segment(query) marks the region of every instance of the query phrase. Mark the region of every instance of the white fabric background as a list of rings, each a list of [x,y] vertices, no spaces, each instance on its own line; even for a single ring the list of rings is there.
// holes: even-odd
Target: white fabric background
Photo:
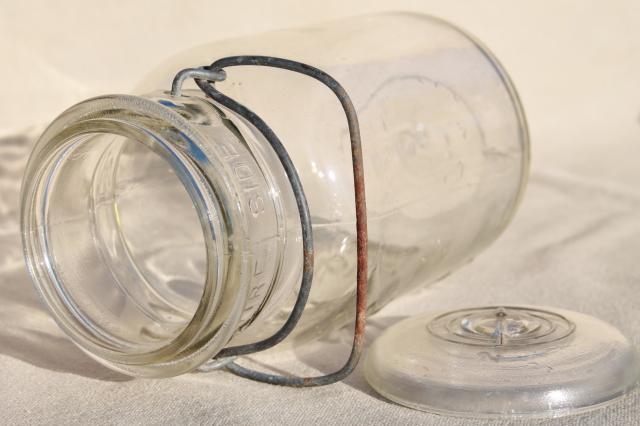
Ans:
[[[39,128],[69,105],[98,93],[127,92],[145,72],[175,52],[203,42],[342,16],[392,9],[423,11],[448,19],[478,36],[493,50],[510,73],[522,97],[531,128],[533,161],[530,185],[523,204],[512,225],[494,246],[465,268],[416,295],[398,301],[373,318],[370,337],[401,318],[427,310],[503,302],[557,306],[592,314],[617,326],[637,344],[640,340],[640,320],[635,309],[640,300],[637,284],[640,279],[640,189],[640,1],[447,2],[442,0],[381,2],[327,0],[320,2],[281,1],[265,2],[156,1],[152,2],[97,1],[27,2],[0,0],[0,295],[0,424],[428,424],[432,425],[505,424],[621,425],[640,424],[640,397],[637,391],[604,409],[562,419],[496,422],[463,420],[417,412],[384,401],[369,388],[359,370],[343,383],[307,391],[256,384],[225,373],[195,374],[167,380],[131,380],[107,370],[85,356],[66,339],[43,310],[25,272],[21,255],[18,218],[19,183],[26,156]],[[264,354],[255,360],[287,368],[293,362],[299,371],[328,372],[342,361],[349,335],[336,334],[319,355],[316,347],[298,347],[283,355]]]

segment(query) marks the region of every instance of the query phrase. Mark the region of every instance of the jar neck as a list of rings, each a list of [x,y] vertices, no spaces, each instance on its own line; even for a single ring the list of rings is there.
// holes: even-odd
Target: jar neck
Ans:
[[[257,329],[261,312],[277,307],[291,284],[299,255],[288,256],[300,242],[286,236],[297,226],[288,182],[264,143],[247,128],[238,128],[221,110],[192,92],[178,98],[158,92],[142,97],[116,95],[91,99],[72,107],[55,120],[43,134],[31,156],[23,184],[22,215],[25,253],[31,276],[58,324],[79,346],[102,363],[131,375],[155,377],[175,375],[191,370],[216,355],[233,337]]]

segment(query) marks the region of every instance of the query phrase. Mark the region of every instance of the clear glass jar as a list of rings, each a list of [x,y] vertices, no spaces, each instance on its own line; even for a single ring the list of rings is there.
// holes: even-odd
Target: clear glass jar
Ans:
[[[273,333],[287,319],[300,285],[302,250],[299,217],[288,179],[271,148],[253,127],[193,89],[174,97],[167,92],[173,76],[182,68],[205,65],[223,56],[243,54],[273,55],[308,63],[327,71],[348,90],[359,115],[363,143],[369,234],[369,312],[376,311],[397,296],[440,279],[475,256],[501,233],[514,213],[525,184],[528,167],[528,135],[522,109],[512,84],[494,57],[472,37],[445,22],[423,15],[395,13],[351,18],[308,28],[281,31],[214,43],[178,55],[150,74],[139,87],[140,96],[108,95],[81,102],[60,115],[43,133],[29,160],[22,192],[22,226],[26,260],[33,280],[56,321],[75,343],[103,364],[130,375],[156,377],[176,375],[197,368],[227,346],[256,341]],[[312,215],[316,258],[313,288],[304,314],[294,334],[308,336],[347,323],[352,316],[355,287],[355,219],[348,131],[339,104],[328,90],[311,79],[282,70],[244,67],[228,70],[228,78],[216,87],[261,115],[285,144],[302,180]]]

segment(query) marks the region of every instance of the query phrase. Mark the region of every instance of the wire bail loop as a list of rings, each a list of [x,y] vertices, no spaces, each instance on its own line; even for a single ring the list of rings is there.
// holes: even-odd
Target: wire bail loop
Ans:
[[[210,98],[239,115],[253,125],[266,139],[278,157],[290,182],[295,198],[301,223],[303,244],[303,271],[299,293],[291,313],[284,325],[274,335],[258,342],[223,349],[214,359],[223,361],[224,368],[240,376],[262,382],[286,386],[307,387],[331,384],[344,379],[355,369],[363,349],[366,318],[367,271],[367,225],[363,161],[359,126],[356,111],[345,89],[328,74],[315,67],[295,61],[267,56],[233,56],[220,59],[205,67],[185,69],[177,73],[173,81],[171,95],[180,97],[182,85],[186,79],[193,78],[200,89]],[[357,244],[356,315],[352,348],[348,360],[339,370],[329,374],[313,377],[305,377],[274,375],[246,368],[233,361],[233,357],[259,352],[274,346],[286,338],[296,326],[306,305],[312,285],[314,262],[314,251],[311,219],[307,200],[298,173],[281,141],[269,126],[256,114],[248,108],[217,90],[214,85],[216,81],[223,81],[226,77],[225,68],[234,66],[262,66],[284,69],[308,76],[324,84],[336,95],[346,115],[350,138],[355,199]]]

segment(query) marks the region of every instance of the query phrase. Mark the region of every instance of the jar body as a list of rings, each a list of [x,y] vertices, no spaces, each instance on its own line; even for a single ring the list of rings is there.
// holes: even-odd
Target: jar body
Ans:
[[[62,153],[45,168],[43,149],[66,127],[48,129],[30,161],[23,198],[23,227],[31,271],[50,308],[52,296],[43,287],[65,287],[60,283],[78,276],[87,263],[81,255],[68,274],[55,274],[65,260],[46,251],[57,245],[59,251],[72,250],[62,237],[57,244],[46,231],[48,221],[64,228],[85,208],[92,212],[75,231],[90,235],[86,244],[107,246],[89,264],[110,260],[109,272],[93,279],[102,289],[109,276],[120,283],[121,298],[136,299],[130,306],[152,316],[164,300],[174,311],[131,335],[118,331],[124,341],[148,333],[165,336],[137,352],[165,351],[166,342],[185,344],[180,350],[161,359],[166,365],[178,357],[211,356],[223,346],[253,342],[269,336],[286,320],[297,294],[301,273],[300,226],[293,196],[281,166],[262,137],[243,120],[192,90],[179,98],[158,92],[138,97],[144,105],[133,113],[113,98],[66,118],[94,127],[107,114],[114,123],[144,119],[143,132],[132,131],[122,136],[129,141],[143,139],[145,134],[159,135],[143,145],[151,148],[147,154],[104,140],[86,152],[75,153],[83,171],[48,179],[61,170]],[[419,15],[386,14],[353,18],[306,29],[282,31],[204,46],[178,55],[149,75],[138,89],[141,94],[170,86],[171,77],[182,68],[204,65],[223,56],[249,54],[271,55],[309,63],[329,73],[346,88],[358,112],[362,136],[369,235],[369,309],[371,313],[401,294],[439,279],[471,259],[498,236],[511,218],[524,187],[528,165],[528,141],[525,121],[514,89],[497,61],[472,38],[441,20]],[[347,127],[338,102],[328,90],[311,79],[285,71],[251,67],[230,68],[226,82],[216,84],[221,91],[252,109],[272,128],[286,146],[300,176],[312,215],[315,255],[314,281],[307,307],[294,333],[299,336],[346,324],[353,315],[355,287],[355,205]],[[69,181],[82,175],[88,189],[75,197],[95,201],[78,204],[76,211],[51,220],[54,209],[44,208],[40,222],[32,220],[41,204],[46,205],[56,190],[46,190],[46,182]],[[197,365],[196,360],[177,370],[137,368],[149,361],[139,354],[105,363],[128,373],[153,376],[176,374]],[[86,320],[88,333],[98,334],[96,323],[114,325],[119,311],[110,306],[106,321],[104,312]],[[177,114],[182,121],[169,132],[157,123]],[[54,316],[62,315],[64,302],[81,297],[71,292],[59,300]],[[213,337],[220,340],[206,351],[192,345]],[[104,362],[105,356],[86,344],[83,348]],[[194,331],[194,322],[211,322],[206,330]],[[38,250],[33,242],[34,234],[46,234]],[[158,244],[148,244],[147,236],[158,233]],[[135,287],[137,282],[147,283],[138,291],[121,289]],[[158,140],[168,141],[160,151],[154,147]],[[148,209],[161,213],[170,205],[171,214],[151,214]],[[58,320],[67,332],[71,327],[67,321]],[[150,160],[160,152],[165,161]],[[177,331],[167,332],[172,319]],[[128,117],[114,116],[126,108]],[[168,170],[175,180],[160,176]],[[114,133],[108,125],[100,134]],[[125,345],[116,351],[133,352]],[[118,363],[138,366],[131,370]]]

